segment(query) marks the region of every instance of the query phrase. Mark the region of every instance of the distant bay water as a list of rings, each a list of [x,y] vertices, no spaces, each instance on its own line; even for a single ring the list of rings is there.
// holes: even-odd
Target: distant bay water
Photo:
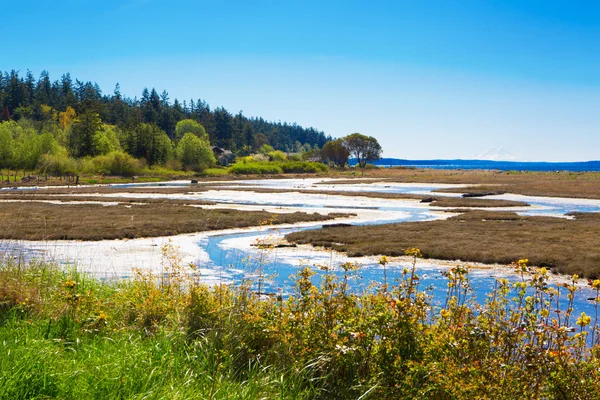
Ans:
[[[444,169],[461,169],[470,170],[475,169],[490,170],[513,171],[568,171],[573,172],[600,171],[600,161],[572,162],[535,162],[513,161],[466,160],[459,159],[453,160],[444,160],[440,159],[432,160],[410,160],[391,158],[383,158],[373,163],[373,164],[380,167],[408,167],[421,168]],[[349,161],[349,165],[355,165],[357,160],[353,159]]]

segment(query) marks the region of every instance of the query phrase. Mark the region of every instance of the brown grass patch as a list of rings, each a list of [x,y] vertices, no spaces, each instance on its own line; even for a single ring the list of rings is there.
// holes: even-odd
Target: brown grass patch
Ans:
[[[429,196],[412,194],[400,193],[370,192],[348,192],[329,190],[314,190],[255,188],[237,188],[226,190],[249,191],[259,193],[289,193],[316,194],[338,196],[361,197],[387,199],[410,200],[415,200],[432,199],[431,205],[438,207],[519,207],[529,206],[528,203],[517,201],[474,198],[470,198],[439,196]]]
[[[51,200],[74,201],[111,201],[123,203],[156,203],[189,204],[216,204],[213,202],[198,200],[172,199],[137,199],[118,197],[107,197],[111,194],[133,193],[160,194],[195,194],[211,190],[221,190],[244,191],[260,193],[301,193],[357,197],[409,200],[422,200],[428,198],[433,198],[432,206],[441,207],[507,207],[528,206],[527,203],[517,201],[474,198],[455,198],[443,196],[429,196],[400,193],[360,192],[347,192],[327,190],[311,190],[259,188],[227,188],[208,186],[197,186],[193,185],[188,187],[166,188],[113,188],[107,187],[46,189],[42,190],[0,193],[0,200]],[[96,194],[102,194],[108,196],[93,196]],[[82,194],[89,194],[89,196],[82,196]],[[75,194],[79,196],[68,196]]]
[[[215,205],[216,203],[211,201],[180,199],[152,198],[136,198],[106,195],[108,196],[80,195],[74,196],[59,194],[41,194],[37,193],[19,193],[0,195],[0,201],[49,201],[72,202],[114,202],[122,204],[163,204],[186,205]]]
[[[265,223],[282,224],[309,221],[323,221],[342,216],[334,213],[328,215],[300,213],[300,212],[275,215],[269,212],[220,209],[205,210],[200,208],[166,203],[151,203],[143,205],[128,205],[106,206],[94,204],[52,204],[36,202],[25,203],[19,202],[0,203],[0,239],[35,240],[52,240],[65,239],[88,240],[117,239],[166,236],[203,231],[217,230],[261,225]]]
[[[592,278],[600,277],[600,250],[598,239],[600,235],[600,213],[576,213],[575,220],[547,217],[523,217],[513,213],[474,211],[444,220],[421,222],[412,222],[374,226],[358,226],[305,231],[290,234],[285,237],[291,242],[321,246],[347,252],[349,256],[378,255],[401,256],[406,248],[419,247],[426,258],[474,262],[508,264],[522,258],[529,258],[534,265],[551,267],[556,272],[571,274],[575,273]]]
[[[534,172],[471,170],[446,170],[424,169],[382,168],[365,171],[365,176],[370,179],[366,181],[359,181],[360,175],[353,179],[344,179],[337,183],[343,184],[369,183],[384,181],[410,183],[441,183],[454,184],[485,185],[458,189],[443,189],[439,191],[452,192],[480,192],[499,191],[527,195],[600,199],[600,172]]]

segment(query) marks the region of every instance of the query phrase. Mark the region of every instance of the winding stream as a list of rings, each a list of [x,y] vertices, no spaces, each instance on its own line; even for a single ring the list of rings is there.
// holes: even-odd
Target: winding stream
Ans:
[[[319,228],[323,223],[305,223],[292,226],[252,228],[213,233],[203,233],[176,236],[169,240],[181,250],[183,262],[196,264],[204,282],[235,284],[249,278],[256,282],[260,278],[263,292],[289,294],[293,292],[293,281],[290,277],[296,273],[301,265],[333,267],[335,274],[343,274],[337,267],[347,261],[356,261],[361,265],[350,281],[354,290],[364,290],[373,282],[384,282],[384,271],[374,256],[352,259],[334,251],[321,251],[305,246],[279,248],[260,250],[253,246],[258,241],[279,239],[289,232],[305,229]],[[123,189],[123,193],[106,196],[198,199],[218,202],[215,208],[258,209],[273,212],[289,212],[300,211],[326,213],[333,212],[356,212],[356,216],[337,221],[355,224],[377,224],[446,218],[450,215],[418,201],[330,195],[294,192],[294,189],[357,192],[361,191],[410,194],[460,196],[452,193],[433,193],[438,188],[454,188],[458,190],[464,185],[422,184],[364,183],[337,185],[332,181],[321,183],[322,179],[277,179],[222,182],[219,189],[189,194],[164,194],[128,193],[127,188],[134,185],[111,185]],[[160,250],[169,238],[150,238],[125,241],[80,242],[74,241],[32,242],[5,242],[0,244],[0,251],[32,257],[41,257],[64,264],[74,264],[80,269],[105,279],[130,276],[132,267],[136,266],[160,272],[162,268]],[[562,216],[571,212],[600,212],[600,200],[550,198],[510,195],[498,195],[487,198],[524,201],[531,207],[513,207],[509,209],[523,215],[545,215]],[[429,288],[435,301],[439,303],[445,298],[447,282],[440,272],[457,263],[419,260],[417,266],[421,288]],[[473,269],[470,275],[474,298],[482,302],[499,277],[516,280],[516,276],[506,267],[480,267]],[[592,293],[585,288],[577,292],[575,313],[593,313],[594,307],[587,299]],[[387,265],[388,284],[400,277],[403,269],[410,266],[410,260],[398,259]],[[292,192],[280,193],[263,193],[234,190],[239,187],[285,189]],[[168,182],[159,184],[134,184],[149,187],[188,186],[189,182]],[[317,280],[322,272],[315,266]]]

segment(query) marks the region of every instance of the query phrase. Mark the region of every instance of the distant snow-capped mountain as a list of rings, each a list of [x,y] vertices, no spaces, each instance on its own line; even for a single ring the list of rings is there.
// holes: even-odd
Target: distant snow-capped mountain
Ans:
[[[506,149],[502,147],[497,148],[493,148],[481,154],[477,155],[474,159],[478,160],[501,161],[525,161],[525,160],[516,156]]]

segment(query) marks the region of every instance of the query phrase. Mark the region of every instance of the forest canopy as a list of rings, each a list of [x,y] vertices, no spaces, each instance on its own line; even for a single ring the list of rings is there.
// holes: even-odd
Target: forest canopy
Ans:
[[[140,98],[123,96],[118,83],[112,94],[104,94],[98,84],[72,79],[68,73],[53,81],[45,70],[37,79],[29,70],[23,77],[16,70],[0,73],[0,168],[32,170],[43,165],[48,168],[61,170],[65,173],[74,167],[65,157],[80,159],[104,157],[104,162],[118,164],[117,170],[130,162],[129,156],[152,165],[180,165],[197,170],[213,161],[206,151],[209,146],[218,146],[239,155],[253,154],[262,146],[269,145],[275,150],[290,152],[322,148],[331,138],[315,128],[305,128],[294,123],[267,121],[259,117],[246,117],[240,112],[233,114],[221,106],[213,109],[203,100],[171,101],[166,90],[159,94],[156,89],[143,89]],[[202,149],[203,157],[190,156],[190,149]]]

